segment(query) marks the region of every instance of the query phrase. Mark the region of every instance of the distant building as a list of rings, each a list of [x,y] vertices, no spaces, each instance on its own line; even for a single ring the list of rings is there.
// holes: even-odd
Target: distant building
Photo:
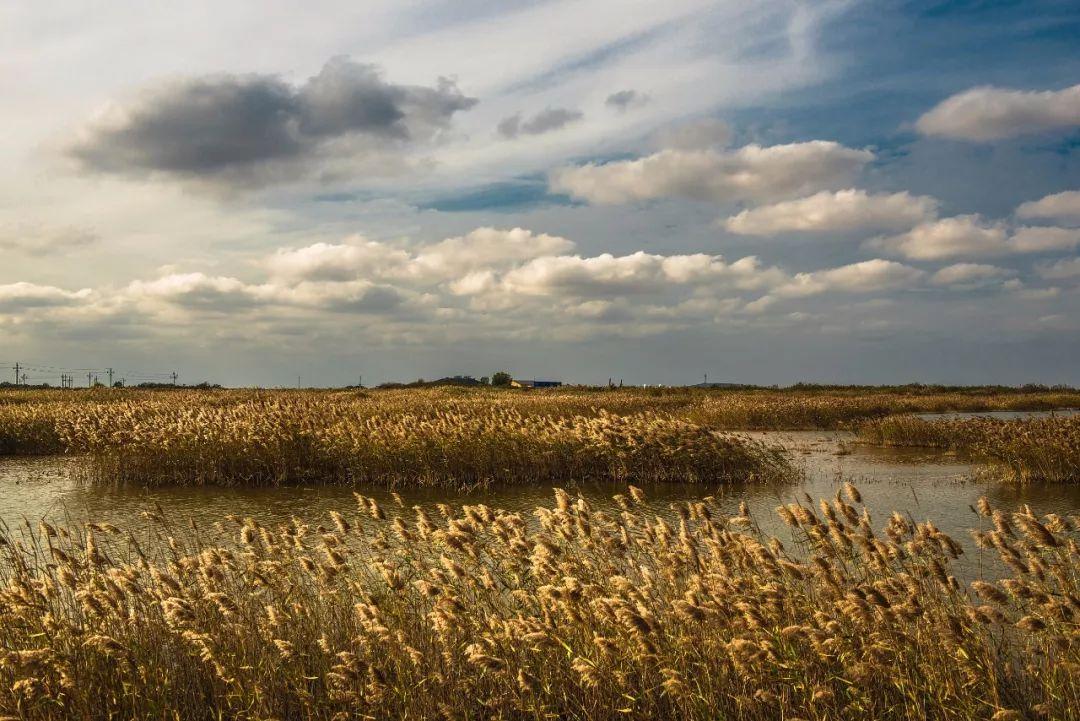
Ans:
[[[528,388],[544,388],[559,387],[564,384],[560,381],[546,380],[518,380],[516,379],[511,381],[511,387]]]

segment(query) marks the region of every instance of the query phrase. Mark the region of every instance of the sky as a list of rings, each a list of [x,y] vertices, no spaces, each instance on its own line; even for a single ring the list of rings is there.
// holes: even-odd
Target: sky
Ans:
[[[60,1],[0,4],[0,92],[5,98],[0,145],[0,380],[19,362],[31,381],[57,383],[64,369],[113,368],[130,383],[178,371],[181,381],[270,386],[366,384],[495,372],[580,383],[674,384],[733,383],[1080,383],[1080,7],[1074,2],[944,2],[647,0],[269,0],[160,3]]]

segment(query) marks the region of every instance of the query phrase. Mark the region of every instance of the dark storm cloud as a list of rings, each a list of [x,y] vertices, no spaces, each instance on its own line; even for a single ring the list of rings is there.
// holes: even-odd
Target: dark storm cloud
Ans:
[[[498,133],[506,138],[515,138],[521,134],[536,135],[560,129],[569,124],[583,118],[584,114],[579,111],[560,108],[548,108],[534,115],[530,119],[523,121],[520,113],[503,119],[497,126]]]
[[[88,168],[106,172],[118,172],[155,170],[178,174],[212,173],[229,168],[296,156],[304,150],[305,140],[297,131],[298,99],[289,86],[274,77],[244,76],[199,79],[174,82],[147,93],[116,122],[91,128],[86,136],[70,152]]]
[[[266,167],[277,167],[279,174],[290,176],[330,141],[362,137],[404,142],[424,140],[448,124],[454,113],[472,107],[477,101],[462,94],[453,82],[442,78],[434,88],[386,83],[375,66],[356,63],[341,57],[329,61],[318,74],[297,87],[270,75],[214,76],[170,82],[146,91],[133,102],[89,127],[69,151],[86,169],[102,172],[135,174],[158,172],[185,177],[252,181],[265,176]]]

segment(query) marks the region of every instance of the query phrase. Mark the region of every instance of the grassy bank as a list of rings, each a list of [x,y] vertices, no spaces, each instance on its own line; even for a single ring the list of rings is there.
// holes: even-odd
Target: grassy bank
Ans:
[[[996,513],[981,501],[976,540],[989,556],[1000,556],[1012,577],[963,588],[949,572],[958,544],[935,528],[895,514],[876,530],[851,487],[847,496],[813,507],[790,505],[777,509],[791,529],[784,541],[762,536],[751,516],[724,517],[710,498],[681,505],[673,526],[639,509],[633,488],[618,518],[592,511],[586,502],[558,492],[553,507],[536,509],[535,520],[481,506],[425,511],[381,506],[363,497],[315,529],[296,522],[269,528],[250,518],[231,517],[209,528],[181,529],[156,510],[127,530],[103,525],[5,533],[0,552],[0,714],[19,719],[358,719],[364,718],[617,719],[1068,719],[1080,705],[1080,554],[1076,519]]]
[[[898,416],[870,421],[860,425],[860,436],[864,441],[879,445],[932,447],[953,450],[989,464],[1008,480],[1024,483],[1033,482],[1071,483],[1080,482],[1080,415],[1021,420],[1004,420],[985,418],[975,418],[927,421],[913,416]]]

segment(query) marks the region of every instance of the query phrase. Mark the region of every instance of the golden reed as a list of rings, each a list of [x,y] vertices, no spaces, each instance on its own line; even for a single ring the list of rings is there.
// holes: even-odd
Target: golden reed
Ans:
[[[1073,719],[1080,701],[1080,518],[1003,512],[980,500],[973,535],[986,575],[966,588],[952,570],[962,545],[933,525],[896,513],[877,523],[853,486],[815,506],[793,503],[776,509],[791,532],[785,540],[764,535],[747,507],[728,517],[712,497],[675,504],[664,518],[649,511],[639,488],[617,497],[620,513],[595,511],[586,499],[558,491],[554,503],[527,516],[479,505],[431,509],[383,504],[359,494],[354,509],[340,508],[321,523],[296,520],[273,526],[235,515],[207,527],[181,527],[156,508],[125,530],[107,524],[25,527],[0,534],[0,716],[6,719],[280,719],[805,719]]]
[[[1006,480],[1022,483],[1080,483],[1080,415],[1025,419],[1006,420],[981,417],[944,420],[927,420],[912,416],[896,416],[865,422],[860,426],[860,436],[864,441],[878,445],[946,448],[986,463]]]

